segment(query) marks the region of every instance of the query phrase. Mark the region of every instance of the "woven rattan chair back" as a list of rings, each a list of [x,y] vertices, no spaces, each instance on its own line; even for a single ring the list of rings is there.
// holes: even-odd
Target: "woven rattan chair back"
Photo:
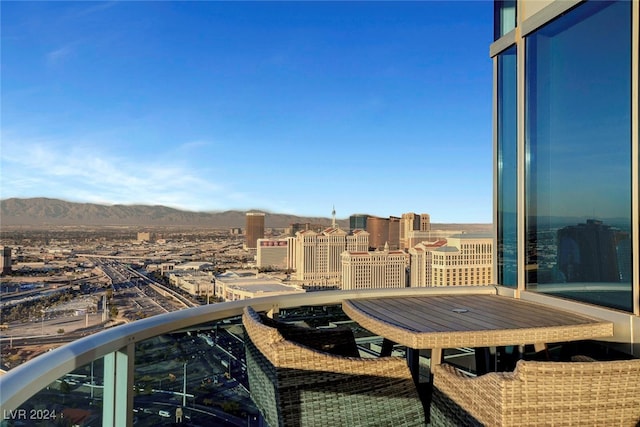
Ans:
[[[636,426],[640,421],[640,360],[611,361],[555,362],[519,361],[514,371],[509,373],[490,373],[474,378],[467,377],[451,366],[444,364],[434,368],[434,393],[431,411],[431,421],[434,426],[460,426],[467,425],[512,426],[568,425],[591,426]]]
[[[400,358],[392,357],[373,359],[340,356],[326,353],[284,338],[276,327],[264,324],[260,316],[249,306],[243,313],[243,323],[246,332],[245,343],[248,373],[251,396],[269,426],[425,426],[424,410],[405,360]]]

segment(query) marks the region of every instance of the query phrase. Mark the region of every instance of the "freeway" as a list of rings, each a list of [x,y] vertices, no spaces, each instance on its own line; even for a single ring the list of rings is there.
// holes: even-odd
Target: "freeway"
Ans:
[[[182,306],[186,308],[199,306],[199,304],[195,303],[182,295],[168,288],[162,284],[153,280],[147,276],[137,271],[132,268],[112,259],[95,258],[94,261],[97,265],[111,281],[112,285],[123,283],[134,283],[139,287],[146,285],[150,286],[161,295],[172,299]]]

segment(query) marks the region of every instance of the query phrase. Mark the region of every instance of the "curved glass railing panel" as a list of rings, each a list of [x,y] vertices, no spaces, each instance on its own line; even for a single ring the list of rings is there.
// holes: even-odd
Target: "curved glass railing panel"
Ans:
[[[217,425],[258,425],[257,411],[251,402],[245,373],[243,340],[240,316],[244,307],[250,305],[258,311],[278,310],[291,320],[304,317],[316,326],[327,322],[345,320],[339,306],[343,300],[403,294],[407,295],[470,292],[464,289],[409,288],[401,290],[329,291],[287,296],[268,297],[209,305],[155,316],[113,328],[73,342],[40,356],[10,371],[0,378],[0,403],[6,420],[21,420],[23,425],[45,425],[55,416],[77,417],[93,425],[169,425],[175,422],[180,411],[184,421],[216,418]]]
[[[6,424],[1,425],[38,426],[61,425],[81,425],[102,426],[102,414],[104,383],[104,360],[101,358],[64,375],[47,385],[16,409],[3,409],[2,419]]]

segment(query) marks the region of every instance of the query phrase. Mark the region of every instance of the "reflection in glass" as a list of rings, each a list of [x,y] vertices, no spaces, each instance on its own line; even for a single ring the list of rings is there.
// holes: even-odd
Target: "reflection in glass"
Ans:
[[[587,2],[535,32],[527,39],[526,163],[526,217],[527,225],[526,282],[528,288],[626,310],[632,310],[630,230],[631,226],[631,114],[630,110],[631,2]]]
[[[138,426],[174,425],[182,415],[183,423],[197,425],[238,425],[259,426],[259,413],[250,397],[244,348],[243,331],[240,317],[234,317],[178,332],[158,336],[136,343],[134,379],[134,411]]]
[[[497,283],[506,286],[517,286],[517,137],[517,91],[516,68],[516,47],[514,46],[498,56],[497,95],[498,100],[497,121],[498,156],[497,179],[498,190],[497,237],[497,266]]]
[[[16,410],[3,413],[5,423],[1,425],[40,426],[102,425],[103,392],[104,388],[104,364],[102,358],[94,361],[67,374],[56,380],[30,398]]]
[[[494,4],[494,40],[498,39],[516,27],[517,9],[517,4],[516,0],[497,0]]]

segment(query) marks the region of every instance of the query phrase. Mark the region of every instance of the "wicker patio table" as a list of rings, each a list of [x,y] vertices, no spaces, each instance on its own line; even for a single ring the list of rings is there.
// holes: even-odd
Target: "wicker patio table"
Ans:
[[[348,300],[343,303],[343,310],[352,319],[368,330],[389,340],[414,350],[432,349],[431,364],[432,368],[441,362],[443,348],[507,346],[533,344],[540,350],[548,343],[573,341],[613,336],[613,326],[611,322],[532,302],[492,294],[456,294],[447,295],[394,297]]]

